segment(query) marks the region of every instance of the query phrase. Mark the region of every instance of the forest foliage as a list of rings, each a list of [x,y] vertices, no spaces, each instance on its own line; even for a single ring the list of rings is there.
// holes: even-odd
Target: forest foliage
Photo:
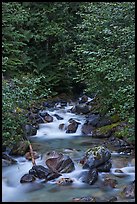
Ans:
[[[24,120],[21,120],[21,112],[18,118],[18,122],[13,119],[12,111],[18,107],[23,108],[27,106],[32,100],[43,98],[65,92],[70,93],[82,84],[85,86],[85,93],[91,95],[96,94],[100,98],[101,108],[103,112],[110,114],[118,113],[122,120],[127,121],[129,125],[127,134],[129,138],[134,138],[134,125],[135,111],[134,107],[135,97],[135,2],[43,2],[2,2],[2,72],[5,77],[10,78],[10,80],[3,80],[3,112],[2,114],[4,139],[17,135],[17,129],[22,126]]]

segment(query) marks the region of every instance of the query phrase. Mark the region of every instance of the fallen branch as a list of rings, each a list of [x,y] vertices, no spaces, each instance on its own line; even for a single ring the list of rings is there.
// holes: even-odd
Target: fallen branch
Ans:
[[[27,139],[27,135],[25,135],[22,137],[26,140],[27,140],[29,146],[31,159],[32,160],[32,164],[33,166],[36,165],[35,158],[34,159],[34,154],[32,146],[28,138]]]
[[[29,150],[30,148],[30,153],[32,161],[33,166],[37,164],[36,163],[35,160],[32,146],[29,140],[28,139]]]

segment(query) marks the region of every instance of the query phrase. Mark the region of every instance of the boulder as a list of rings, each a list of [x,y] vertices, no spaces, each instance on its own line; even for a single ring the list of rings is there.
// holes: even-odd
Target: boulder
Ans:
[[[94,130],[93,131],[93,132],[92,136],[98,138],[108,138],[112,135],[113,131],[114,133],[116,128],[119,124],[119,121],[118,123],[110,124],[112,125],[107,125],[97,128]]]
[[[86,123],[85,122],[82,126],[81,130],[84,135],[92,135],[92,133],[93,129],[94,129],[92,125]]]
[[[96,168],[93,168],[87,171],[83,171],[80,177],[80,179],[81,181],[90,185],[94,184],[97,180],[98,178],[98,172]]]
[[[49,181],[57,178],[61,176],[63,174],[61,174],[57,172],[52,172],[47,176],[46,180]]]
[[[33,168],[29,170],[29,174],[30,174],[40,179],[47,179],[47,177],[51,172],[49,169],[44,167],[45,166],[40,165],[36,165],[32,167]]]
[[[84,103],[85,104],[79,104],[72,108],[71,111],[73,113],[82,114],[86,114],[90,112],[90,106],[88,106],[88,105]]]
[[[83,168],[95,168],[106,162],[110,159],[111,155],[110,151],[106,148],[102,146],[97,146],[92,148],[88,150],[87,151],[85,157],[83,158],[81,163],[83,164]]]
[[[29,174],[26,174],[22,176],[20,180],[20,183],[27,183],[35,181],[36,179],[33,175]]]
[[[94,127],[96,127],[99,122],[100,118],[100,114],[88,114],[90,115],[86,116],[86,124],[90,125]]]
[[[69,120],[70,123],[67,128],[66,133],[75,133],[77,130],[78,126],[80,123],[72,119]]]
[[[30,124],[26,124],[25,127],[25,135],[28,136],[36,135],[37,131],[38,128],[34,126],[33,126]]]
[[[64,173],[68,173],[73,171],[75,169],[74,164],[74,163],[69,156],[65,155],[61,154],[63,153],[58,153],[54,151],[50,152],[48,152],[47,155],[46,160],[46,164],[50,170],[51,169],[54,172]]]
[[[108,161],[103,164],[98,166],[97,168],[98,172],[109,172],[112,166],[112,163],[109,161]]]
[[[95,125],[98,127],[100,127],[112,124],[112,122],[110,118],[106,116],[102,116],[102,118],[101,116],[97,124]]]

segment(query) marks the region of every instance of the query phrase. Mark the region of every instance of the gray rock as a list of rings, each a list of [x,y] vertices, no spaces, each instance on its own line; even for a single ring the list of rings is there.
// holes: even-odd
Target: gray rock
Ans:
[[[70,122],[70,123],[67,128],[66,133],[75,133],[77,130],[78,126],[80,123],[75,121],[75,120],[72,119],[68,121]]]
[[[85,157],[83,159],[83,168],[94,168],[100,166],[100,165],[105,163],[106,162],[111,158],[111,154],[109,150],[106,148],[102,146],[99,146],[92,148],[87,151]]]
[[[91,169],[87,171],[82,172],[81,176],[79,178],[81,181],[90,185],[94,184],[97,180],[98,178],[98,172],[96,168],[92,168],[94,169]]]
[[[4,152],[2,154],[2,159],[4,159],[3,164],[5,163],[5,165],[7,160],[7,164],[10,164],[8,165],[17,163],[17,161],[11,157],[11,156]]]
[[[109,172],[112,166],[112,163],[109,161],[108,161],[103,164],[97,167],[98,172]]]
[[[54,151],[47,153],[46,164],[50,170],[51,169],[54,172],[64,173],[68,173],[74,170],[75,169],[74,164],[74,163],[69,156],[65,155],[61,154],[63,153],[58,153]]]
[[[74,108],[73,107],[71,111],[75,113],[82,114],[86,114],[90,112],[90,107],[86,104],[80,104],[76,105]]]
[[[87,119],[86,120],[86,124],[91,125],[94,127],[96,127],[99,122],[100,118],[100,115],[98,114],[91,114],[86,117]]]
[[[45,166],[39,165],[35,165],[37,166],[33,166],[32,169],[29,170],[29,174],[33,175],[38,178],[42,179],[46,179],[47,177],[51,172],[49,169],[44,167]]]
[[[92,135],[92,130],[94,129],[92,125],[85,123],[84,125],[83,123],[81,130],[84,135]]]
[[[26,174],[22,176],[20,180],[20,183],[27,183],[35,181],[36,179],[33,175],[29,174]]]

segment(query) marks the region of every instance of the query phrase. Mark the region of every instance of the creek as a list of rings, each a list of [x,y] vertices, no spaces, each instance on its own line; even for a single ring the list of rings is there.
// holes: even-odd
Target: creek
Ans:
[[[135,202],[135,199],[123,199],[118,195],[122,190],[125,186],[135,179],[135,167],[132,161],[134,157],[129,154],[121,154],[111,150],[111,157],[112,167],[110,171],[106,173],[102,172],[99,172],[98,180],[92,185],[87,184],[82,182],[79,178],[80,172],[85,171],[82,167],[79,161],[83,156],[86,150],[96,145],[101,145],[106,139],[105,138],[101,139],[93,138],[92,135],[82,135],[81,131],[81,127],[85,120],[85,116],[76,114],[69,112],[72,106],[68,105],[62,108],[58,107],[51,109],[45,110],[54,118],[52,123],[44,123],[40,124],[36,136],[30,136],[29,139],[31,141],[33,148],[40,154],[40,158],[36,159],[36,164],[46,166],[45,161],[45,154],[50,151],[54,150],[70,156],[70,157],[74,162],[75,166],[75,170],[70,173],[63,173],[60,177],[50,181],[44,183],[42,179],[36,179],[35,182],[29,183],[20,183],[20,178],[31,169],[32,163],[22,156],[14,157],[17,161],[17,163],[6,167],[2,167],[2,202],[71,202],[73,198],[80,197],[92,196],[98,198],[102,198],[106,200],[113,196],[118,196],[118,201],[125,202]],[[66,133],[64,129],[59,129],[59,125],[63,123],[67,126],[69,118],[72,118],[77,121],[81,123],[75,133]],[[102,182],[106,175],[117,180],[117,184],[115,188],[110,188],[102,186]],[[65,186],[57,185],[56,181],[62,177],[69,178],[73,179],[73,184]],[[124,173],[121,177],[119,173],[114,172],[117,169],[122,169]],[[64,119],[58,120],[54,115],[57,114]]]

